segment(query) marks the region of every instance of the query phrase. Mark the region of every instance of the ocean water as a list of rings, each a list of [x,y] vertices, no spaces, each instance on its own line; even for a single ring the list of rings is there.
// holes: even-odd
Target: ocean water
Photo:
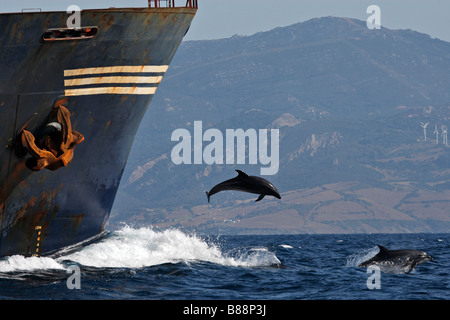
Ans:
[[[186,233],[176,229],[156,230],[146,227],[135,227],[125,226],[117,230],[111,231],[91,244],[70,250],[65,250],[51,257],[34,257],[10,256],[0,260],[0,299],[91,300],[103,299],[198,300],[370,300],[446,300],[450,298],[450,234],[385,234],[329,235],[221,236],[204,236]],[[423,250],[433,257],[434,261],[421,264],[409,274],[400,272],[375,274],[357,266],[360,262],[377,253],[377,243],[394,250],[403,248]],[[376,274],[379,288],[369,288]]]

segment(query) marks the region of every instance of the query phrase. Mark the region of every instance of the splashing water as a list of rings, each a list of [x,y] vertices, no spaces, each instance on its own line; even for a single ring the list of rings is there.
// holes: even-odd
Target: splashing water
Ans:
[[[95,243],[85,246],[75,252],[61,255],[56,258],[46,257],[33,257],[13,256],[0,260],[0,273],[52,269],[67,270],[67,265],[72,262],[85,266],[100,268],[141,268],[168,263],[191,262],[209,262],[225,266],[242,267],[262,267],[282,264],[274,254],[265,248],[259,248],[240,251],[238,255],[231,255],[223,253],[219,246],[212,244],[197,236],[188,234],[176,229],[157,231],[145,227],[137,229],[126,226],[121,229],[113,232],[107,237]]]
[[[350,267],[357,267],[362,263],[370,259],[375,256],[379,252],[379,248],[376,246],[369,248],[361,250],[361,251],[354,254],[347,256],[345,266]]]
[[[0,261],[0,273],[17,272],[27,272],[37,270],[48,269],[61,270],[65,270],[65,268],[62,264],[55,260],[51,258],[47,257],[26,257],[19,255],[14,255],[1,260]]]

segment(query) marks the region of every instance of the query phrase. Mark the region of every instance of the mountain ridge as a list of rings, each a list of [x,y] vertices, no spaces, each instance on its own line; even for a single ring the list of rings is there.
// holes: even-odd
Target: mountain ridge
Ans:
[[[423,141],[423,129],[419,126],[420,121],[430,122],[430,127],[449,125],[450,93],[444,89],[450,87],[450,44],[413,30],[369,30],[364,21],[346,18],[324,17],[247,36],[236,36],[224,39],[183,42],[161,84],[139,129],[122,181],[112,215],[112,221],[137,221],[159,227],[174,226],[207,233],[342,233],[365,232],[447,232],[450,227],[450,219],[442,213],[442,206],[450,204],[447,191],[450,184],[450,148],[433,142],[431,132],[427,141]],[[277,128],[280,132],[280,169],[277,175],[267,177],[282,193],[282,200],[262,201],[256,205],[251,195],[233,192],[222,193],[208,206],[204,192],[220,181],[233,177],[237,168],[255,176],[259,174],[259,165],[174,165],[170,158],[171,150],[176,143],[169,139],[174,129],[183,128],[193,132],[193,121],[202,120],[204,129],[215,128],[223,132],[228,128]],[[300,201],[304,195],[323,186],[334,186],[340,198],[324,200],[319,197],[330,195],[318,191],[315,204]],[[364,190],[371,190],[375,194],[395,194],[401,201],[383,204],[383,197],[369,199]],[[426,194],[427,200],[410,202],[417,194]],[[288,199],[299,197],[297,202]]]

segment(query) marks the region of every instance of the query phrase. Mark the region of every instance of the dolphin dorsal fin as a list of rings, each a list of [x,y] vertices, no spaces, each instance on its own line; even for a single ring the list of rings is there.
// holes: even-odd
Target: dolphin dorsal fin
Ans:
[[[248,177],[248,175],[242,171],[240,170],[236,170],[237,173],[238,171],[238,177]]]
[[[384,253],[389,251],[387,248],[381,245],[376,245],[379,247],[380,251],[380,253]]]

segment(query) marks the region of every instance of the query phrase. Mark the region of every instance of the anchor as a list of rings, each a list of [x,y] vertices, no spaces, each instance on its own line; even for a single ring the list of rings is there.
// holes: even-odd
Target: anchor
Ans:
[[[36,137],[29,131],[22,127],[20,134],[22,144],[33,157],[27,161],[27,166],[34,171],[39,171],[45,168],[53,171],[66,166],[72,161],[74,154],[74,147],[84,140],[84,136],[77,131],[73,131],[70,119],[70,111],[62,105],[67,99],[61,99],[56,102],[49,122]]]

